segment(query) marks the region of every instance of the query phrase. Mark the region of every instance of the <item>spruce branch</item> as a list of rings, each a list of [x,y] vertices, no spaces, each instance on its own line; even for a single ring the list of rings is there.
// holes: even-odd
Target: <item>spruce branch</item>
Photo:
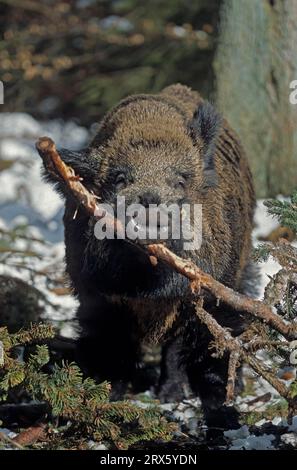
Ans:
[[[0,389],[6,398],[7,392],[13,392],[16,386],[39,403],[45,404],[49,415],[61,421],[70,421],[70,426],[78,441],[90,439],[104,440],[112,446],[124,449],[141,440],[161,439],[170,440],[176,427],[173,423],[168,423],[161,415],[160,410],[156,407],[144,409],[135,404],[128,401],[110,402],[110,395],[111,385],[107,382],[98,384],[90,378],[84,379],[82,372],[75,363],[54,364],[49,373],[44,371],[44,366],[48,364],[50,359],[47,344],[36,345],[36,350],[25,363],[13,357],[13,350],[16,344],[24,346],[37,340],[44,341],[52,338],[52,330],[45,325],[38,325],[27,330],[23,330],[14,335],[10,335],[4,327],[0,332],[3,338],[5,361],[3,367],[0,367]],[[39,441],[47,441],[46,427],[48,423],[43,421],[21,432],[11,445],[18,446],[30,446]],[[65,434],[64,444],[67,448],[67,435]]]
[[[282,226],[288,227],[292,229],[297,234],[297,191],[295,191],[291,197],[290,201],[272,200],[265,201],[264,203],[267,208],[269,213],[277,218]]]

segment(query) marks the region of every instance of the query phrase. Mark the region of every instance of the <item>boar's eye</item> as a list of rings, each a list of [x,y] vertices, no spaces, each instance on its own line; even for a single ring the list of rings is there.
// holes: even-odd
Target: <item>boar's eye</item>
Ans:
[[[126,186],[127,182],[125,174],[121,173],[119,174],[118,174],[116,178],[115,183],[116,190],[120,190],[124,188]]]

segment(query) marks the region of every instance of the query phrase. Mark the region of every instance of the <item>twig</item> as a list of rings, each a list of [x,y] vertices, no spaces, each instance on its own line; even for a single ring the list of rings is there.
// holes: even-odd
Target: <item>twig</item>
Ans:
[[[24,449],[23,446],[16,442],[8,436],[2,432],[0,432],[0,440],[8,444],[13,447],[17,448],[18,450],[22,450]]]
[[[49,137],[42,137],[37,142],[36,147],[43,161],[43,163],[48,172],[57,179],[64,181],[65,184],[70,190],[79,202],[90,215],[98,219],[105,217],[106,222],[111,226],[113,226],[116,233],[123,233],[123,228],[120,222],[110,214],[100,208],[97,203],[98,197],[88,191],[81,182],[83,180],[77,175],[76,175],[73,169],[65,164],[58,153],[54,142]]]
[[[187,277],[192,283],[192,288],[197,291],[203,288],[211,293],[217,299],[224,302],[240,313],[247,313],[269,325],[279,332],[288,340],[292,340],[297,338],[297,330],[296,325],[288,324],[276,314],[272,310],[268,305],[260,301],[248,297],[232,290],[232,289],[225,286],[208,274],[199,269],[192,261],[180,258],[163,245],[159,244],[148,245],[148,252],[154,256],[170,265],[173,269]]]
[[[196,306],[196,313],[201,322],[207,326],[210,332],[216,341],[215,344],[221,353],[228,350],[232,356],[232,361],[236,358],[238,362],[239,358],[251,366],[255,372],[256,372],[266,380],[285,398],[291,403],[292,401],[287,388],[281,380],[280,380],[263,367],[259,360],[250,354],[248,354],[243,343],[240,339],[233,337],[227,330],[217,323],[215,319],[199,305]],[[231,367],[231,374],[233,374],[234,364]],[[232,387],[230,386],[230,392],[232,396]],[[229,370],[230,372],[230,365]]]
[[[46,430],[46,424],[44,423],[37,424],[39,425],[29,427],[21,432],[15,437],[12,440],[13,442],[18,444],[24,447],[24,446],[28,446],[33,444],[37,442],[37,441],[44,440],[46,435],[45,428]]]
[[[17,249],[10,247],[0,247],[0,254],[5,253],[7,253],[19,255],[26,257],[35,257],[41,259],[42,257],[41,255],[33,251],[29,250],[25,250]]]
[[[82,185],[80,176],[76,175],[73,169],[65,164],[58,153],[54,142],[49,137],[42,137],[37,141],[36,147],[43,160],[44,165],[48,172],[54,176],[55,178],[62,179],[66,185],[70,188],[74,195],[90,214],[94,215],[97,208],[96,198]]]
[[[234,398],[234,395],[236,379],[237,368],[239,367],[240,363],[240,353],[237,351],[231,351],[230,354],[228,368],[228,377],[226,389],[226,403],[228,404],[232,402]]]
[[[0,234],[4,236],[6,236],[13,240],[16,239],[21,239],[32,242],[36,242],[45,245],[50,245],[50,243],[45,240],[31,236],[15,232],[14,232],[0,228]]]

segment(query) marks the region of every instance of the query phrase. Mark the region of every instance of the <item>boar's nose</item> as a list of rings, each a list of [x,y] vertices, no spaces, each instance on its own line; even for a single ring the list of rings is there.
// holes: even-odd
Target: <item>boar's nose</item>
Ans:
[[[156,191],[146,191],[138,196],[139,205],[140,204],[147,208],[149,207],[149,205],[154,204],[158,205],[161,203],[161,199],[159,195]]]

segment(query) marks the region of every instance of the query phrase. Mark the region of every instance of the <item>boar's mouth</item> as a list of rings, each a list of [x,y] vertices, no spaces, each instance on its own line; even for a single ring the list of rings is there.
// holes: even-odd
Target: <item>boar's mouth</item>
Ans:
[[[129,228],[136,232],[137,236],[135,239],[136,244],[143,246],[150,244],[157,243],[164,243],[169,240],[170,240],[172,236],[172,232],[170,224],[158,221],[154,226],[146,223],[141,223],[131,216],[127,218],[128,225],[127,226],[127,234],[129,237]]]

